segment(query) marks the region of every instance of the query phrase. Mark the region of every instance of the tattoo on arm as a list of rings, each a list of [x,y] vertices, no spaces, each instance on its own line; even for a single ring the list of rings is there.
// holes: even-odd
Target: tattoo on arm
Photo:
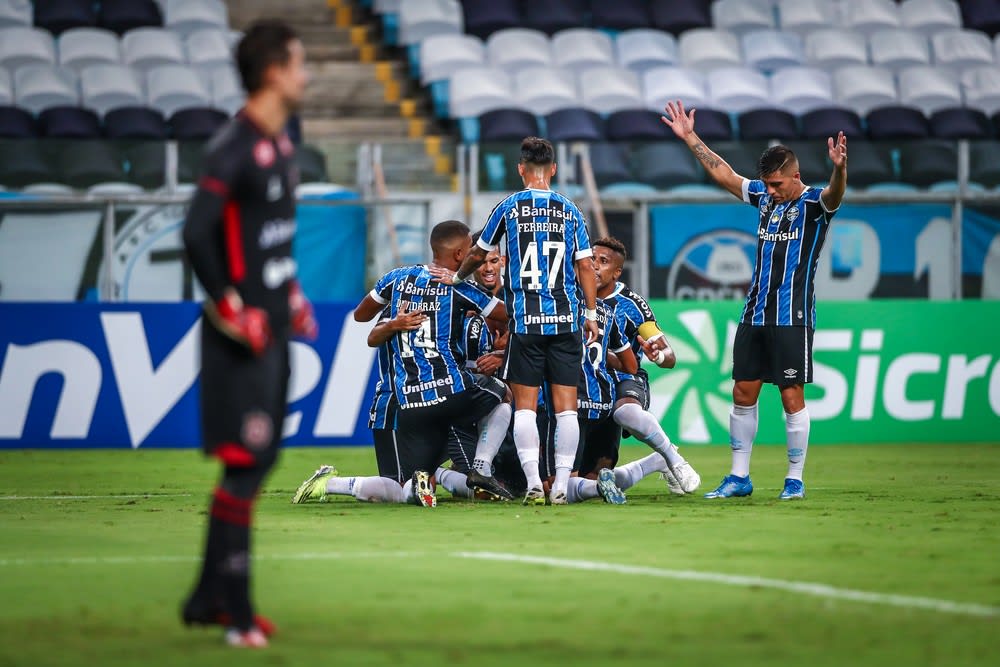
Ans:
[[[709,170],[716,168],[721,164],[721,159],[717,156],[703,143],[699,143],[692,147],[692,150],[697,159]]]

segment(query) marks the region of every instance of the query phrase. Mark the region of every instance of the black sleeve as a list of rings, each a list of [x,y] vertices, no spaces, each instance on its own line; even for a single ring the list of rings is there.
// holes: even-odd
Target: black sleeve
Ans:
[[[242,152],[232,145],[223,144],[212,148],[206,155],[203,172],[189,207],[182,234],[185,250],[194,272],[209,297],[214,301],[219,301],[226,287],[234,283],[229,274],[223,230],[223,215],[226,203],[236,185],[243,162]]]

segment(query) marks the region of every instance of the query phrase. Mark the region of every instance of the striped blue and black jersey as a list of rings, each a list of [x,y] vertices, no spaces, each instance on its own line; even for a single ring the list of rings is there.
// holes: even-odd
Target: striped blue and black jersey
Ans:
[[[507,257],[504,278],[504,296],[512,333],[552,335],[577,331],[579,326],[577,313],[579,305],[574,261],[591,256],[592,252],[584,218],[574,203],[564,195],[548,190],[526,189],[508,196],[494,208],[478,242],[482,249],[491,250],[503,243],[501,250]]]
[[[391,319],[401,312],[422,310],[428,317],[418,330],[399,333],[389,340],[394,393],[401,409],[435,404],[471,386],[471,376],[464,368],[464,358],[458,349],[463,332],[466,311],[473,310],[488,315],[500,301],[475,285],[466,282],[453,286],[435,282],[425,265],[416,265],[394,269],[379,279],[369,296],[379,303],[386,304]]]
[[[614,291],[608,296],[603,298],[604,302],[613,308],[617,323],[624,339],[631,347],[640,365],[644,356],[639,340],[638,328],[645,322],[656,322],[655,316],[646,300],[621,282],[617,282]],[[612,370],[611,373],[617,382],[635,377],[630,374]]]
[[[393,380],[391,371],[390,346],[388,341],[378,346],[376,355],[378,376],[369,415],[369,429],[375,430],[386,429],[394,429],[396,425],[396,402],[393,391]]]
[[[475,369],[477,359],[483,355],[493,351],[493,336],[484,317],[479,314],[467,315],[466,315],[463,327],[463,334],[459,342],[459,351],[464,359],[467,368]]]
[[[834,212],[827,210],[819,189],[807,187],[797,199],[774,205],[763,181],[745,179],[742,186],[743,200],[759,210],[758,241],[754,271],[740,323],[755,325],[804,326],[815,328],[815,275],[817,262]]]
[[[619,352],[629,349],[629,343],[623,336],[613,308],[599,298],[597,304],[598,337],[593,343],[585,347],[582,364],[583,370],[578,386],[578,418],[597,420],[608,417],[611,413],[615,400],[615,380],[607,368],[606,363],[608,351]]]

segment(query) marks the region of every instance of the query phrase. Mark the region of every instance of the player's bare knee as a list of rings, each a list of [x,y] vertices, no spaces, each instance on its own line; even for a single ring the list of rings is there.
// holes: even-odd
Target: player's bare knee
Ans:
[[[756,404],[761,388],[759,383],[749,382],[742,382],[738,381],[734,384],[733,391],[733,400],[736,405],[745,406],[751,406]]]

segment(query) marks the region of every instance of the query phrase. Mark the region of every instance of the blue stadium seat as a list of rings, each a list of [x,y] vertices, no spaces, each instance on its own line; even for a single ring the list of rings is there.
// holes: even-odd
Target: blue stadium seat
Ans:
[[[842,131],[850,138],[863,138],[865,134],[861,120],[857,113],[848,109],[837,107],[817,109],[804,114],[800,117],[801,125],[801,134],[802,138],[819,139],[824,139],[828,137],[836,137],[838,132]]]
[[[988,187],[1000,186],[1000,160],[997,160],[997,155],[1000,155],[1000,142],[994,141],[978,141],[970,143],[970,180]]]
[[[323,182],[329,182],[325,156],[317,148],[307,145],[301,145],[296,148],[295,155],[295,162],[298,168],[300,176],[300,182],[306,183]]]
[[[615,0],[611,2],[604,0],[591,0],[591,23],[596,28],[603,28],[613,30],[627,30],[637,28],[648,28],[651,22],[648,10],[648,3],[644,0]]]
[[[689,29],[711,26],[711,21],[708,3],[703,0],[651,0],[649,7],[650,14],[653,26],[671,33],[676,36]]]
[[[979,110],[961,107],[938,110],[930,116],[930,130],[933,137],[952,139],[983,139],[992,137],[992,128],[986,114]]]
[[[585,0],[548,0],[541,2],[534,0],[523,0],[522,5],[522,27],[540,30],[550,35],[561,30],[572,28],[578,28],[585,25],[584,17],[586,9]]]
[[[226,121],[228,117],[225,113],[217,109],[205,107],[194,107],[181,109],[172,114],[168,120],[168,124],[172,137],[178,140],[202,140],[210,138]]]
[[[141,141],[124,148],[123,156],[127,169],[127,180],[148,189],[160,188],[165,182],[165,143],[161,141]],[[200,174],[200,167],[203,142],[180,142],[178,152],[178,181],[182,183],[193,183]]]
[[[84,189],[100,183],[126,181],[125,166],[121,155],[110,142],[102,140],[77,140],[65,142],[56,160],[60,181],[75,188]]]
[[[168,135],[168,128],[166,122],[161,113],[156,110],[146,107],[120,107],[107,112],[104,117],[104,124],[105,136],[112,139],[139,139],[162,140],[166,139]]]
[[[852,138],[849,145],[849,180],[852,186],[867,187],[875,184],[896,182],[897,178],[894,171],[891,145],[883,142],[878,143]]]
[[[537,136],[539,132],[538,122],[533,114],[522,109],[497,109],[482,114],[479,118],[479,140],[483,142],[496,141],[520,140],[528,136]]]
[[[640,179],[635,179],[630,168],[627,147],[621,144],[607,143],[602,142],[590,144],[589,148],[590,160],[595,180],[599,188],[604,188],[612,184],[618,183],[633,182]]]
[[[521,19],[517,0],[463,0],[462,4],[465,32],[479,37],[484,40],[493,33],[501,29],[519,27]]]
[[[53,138],[96,138],[101,135],[101,131],[99,118],[93,111],[79,107],[57,106],[44,109],[38,115],[38,126],[40,135]]]
[[[677,143],[650,143],[636,149],[632,157],[632,166],[637,180],[654,186],[660,189],[695,183],[704,182],[704,173],[687,147]]]
[[[799,136],[795,116],[789,112],[775,108],[752,109],[738,115],[737,121],[740,137],[744,139],[793,139]]]
[[[605,140],[606,136],[603,121],[599,115],[592,111],[581,108],[571,108],[554,111],[546,116],[547,135],[549,139],[555,142],[564,141],[591,141],[596,142]]]
[[[660,119],[659,113],[645,109],[628,109],[615,112],[609,115],[606,120],[606,131],[609,141],[656,141],[668,139],[675,135]]]
[[[736,173],[750,179],[757,179],[757,167],[760,156],[768,146],[768,142],[759,140],[750,140],[746,141],[721,141],[712,144],[712,149],[720,156],[727,161]]]
[[[119,34],[141,27],[159,27],[163,25],[163,19],[158,4],[153,0],[101,0],[98,18],[98,24],[103,27]]]
[[[873,140],[888,139],[905,139],[924,138],[930,136],[930,128],[926,117],[919,110],[910,107],[896,106],[885,106],[873,110],[865,117],[869,135]]]
[[[953,142],[933,140],[907,143],[900,146],[900,175],[903,182],[908,183],[921,187],[927,187],[939,182],[955,180],[958,168],[957,147]]]
[[[33,141],[8,140],[0,142],[0,154],[7,155],[15,154],[19,157],[15,160],[5,159],[0,161],[0,186],[19,189],[34,183],[51,181],[53,169],[50,157],[41,142]]]
[[[800,178],[806,185],[822,185],[828,182],[832,172],[832,164],[828,160],[828,148],[825,143],[815,140],[799,140],[783,142],[794,152],[799,163]]]
[[[733,138],[733,130],[729,114],[719,110],[702,107],[698,107],[696,111],[696,120],[697,132],[700,137],[706,141],[726,141]]]
[[[0,106],[0,138],[32,138],[38,135],[34,117],[29,113],[23,109],[13,106]]]
[[[960,4],[964,27],[982,31],[992,36],[1000,31],[1000,0],[963,0]]]
[[[991,123],[994,129],[994,133],[1000,138],[1000,111],[996,111],[991,117]]]
[[[95,3],[91,0],[34,0],[34,25],[43,28],[56,35],[74,27],[94,27],[98,21],[95,11]]]

